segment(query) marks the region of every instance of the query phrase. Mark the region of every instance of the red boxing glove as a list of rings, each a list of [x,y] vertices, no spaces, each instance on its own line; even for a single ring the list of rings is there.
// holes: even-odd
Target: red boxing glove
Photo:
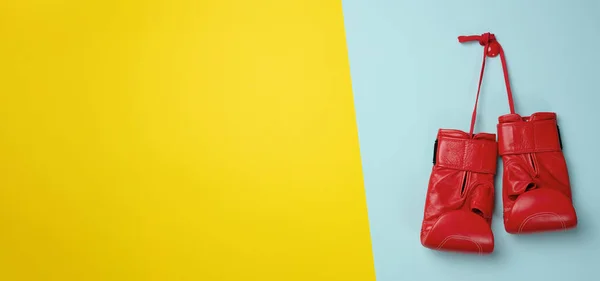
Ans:
[[[458,38],[460,42],[476,41],[485,46],[483,66],[485,63],[485,57],[500,55],[507,90],[510,113],[499,117],[498,132],[498,149],[503,161],[503,195],[504,223],[506,231],[510,233],[527,233],[568,229],[577,226],[577,216],[572,203],[571,192],[567,167],[562,151],[562,146],[555,113],[549,112],[539,112],[527,117],[522,117],[515,113],[513,99],[509,81],[507,66],[503,50],[493,34],[486,33],[480,36],[462,36]]]
[[[491,229],[491,223],[494,204],[494,176],[496,171],[497,151],[496,135],[485,133],[473,134],[476,117],[476,112],[484,68],[483,64],[481,72],[474,109],[472,115],[470,130],[468,134],[462,131],[449,129],[439,129],[434,148],[434,164],[430,177],[420,238],[422,245],[428,248],[439,250],[477,253],[481,254],[493,252],[494,246],[494,238]]]
[[[492,253],[494,246],[494,238],[491,229],[491,224],[494,200],[494,175],[496,170],[497,150],[496,136],[494,134],[480,133],[473,136],[459,130],[439,129],[435,144],[434,153],[434,164],[429,182],[421,233],[421,243],[426,247],[438,250],[482,253]]]
[[[537,112],[528,117],[522,117],[517,114],[509,114],[499,117],[498,131],[499,143],[499,151],[504,164],[503,187],[504,222],[506,231],[510,233],[525,233],[568,229],[577,226],[577,216],[572,203],[571,192],[567,167],[562,151],[561,142],[555,113],[547,112]]]

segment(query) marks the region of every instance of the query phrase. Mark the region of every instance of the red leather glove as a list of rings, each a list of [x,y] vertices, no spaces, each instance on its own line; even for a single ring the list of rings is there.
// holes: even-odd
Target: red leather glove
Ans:
[[[492,253],[494,246],[494,239],[491,229],[491,224],[494,201],[494,175],[496,170],[497,150],[496,136],[494,134],[480,133],[475,135],[471,138],[466,132],[448,129],[439,129],[434,150],[434,163],[429,182],[421,233],[421,243],[426,247],[438,250],[483,253]]]
[[[510,233],[527,233],[568,229],[577,226],[577,216],[572,203],[571,192],[567,167],[562,151],[562,146],[556,119],[556,114],[551,112],[539,112],[527,117],[522,117],[515,113],[513,99],[509,81],[507,66],[503,50],[493,34],[487,33],[478,36],[459,36],[459,42],[477,41],[484,46],[484,67],[486,56],[495,56],[500,54],[508,97],[510,113],[499,117],[498,132],[498,149],[503,161],[503,211],[505,230]]]
[[[549,112],[537,112],[528,117],[522,117],[517,114],[509,114],[499,117],[498,131],[499,141],[499,152],[504,163],[503,187],[504,223],[506,231],[510,233],[525,233],[556,230],[563,230],[575,227],[577,223],[577,216],[572,203],[571,192],[567,167],[562,151],[561,142],[555,113]]]
[[[491,224],[494,201],[494,176],[496,171],[497,151],[496,135],[485,133],[473,134],[477,111],[477,106],[485,64],[483,64],[480,77],[474,109],[472,115],[469,134],[460,130],[444,129],[439,129],[434,149],[434,164],[430,177],[420,238],[422,245],[432,249],[450,251],[469,252],[483,254],[492,252],[494,248],[494,238],[491,229]]]

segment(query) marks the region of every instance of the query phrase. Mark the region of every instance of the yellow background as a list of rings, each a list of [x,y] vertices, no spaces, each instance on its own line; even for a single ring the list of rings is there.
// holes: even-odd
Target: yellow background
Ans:
[[[31,1],[3,0],[0,9],[0,280],[168,280],[303,280],[374,280],[374,273],[340,1],[307,0],[237,1],[129,1],[115,0],[93,1]]]

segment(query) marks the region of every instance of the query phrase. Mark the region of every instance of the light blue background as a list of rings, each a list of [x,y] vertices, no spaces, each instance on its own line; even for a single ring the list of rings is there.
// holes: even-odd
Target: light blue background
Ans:
[[[353,87],[368,204],[377,281],[423,280],[596,280],[600,258],[600,191],[598,162],[600,158],[599,132],[600,72],[600,1],[535,1],[513,0],[508,1],[382,0],[344,0],[343,5]],[[420,246],[419,236],[427,186],[431,168],[433,143],[438,127],[468,130],[474,101],[483,48],[478,43],[458,44],[457,35],[482,34],[488,31],[495,33],[506,52],[517,112],[525,116],[537,111],[557,111],[579,220],[578,228],[568,232],[517,236],[509,235],[503,230],[501,208],[501,165],[496,178],[496,208],[492,227],[495,235],[495,252],[490,257],[436,252]],[[494,132],[498,116],[509,112],[499,57],[488,60],[475,131]]]

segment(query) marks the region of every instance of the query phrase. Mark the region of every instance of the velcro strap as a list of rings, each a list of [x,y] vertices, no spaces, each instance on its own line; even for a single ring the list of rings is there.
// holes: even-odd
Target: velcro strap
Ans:
[[[452,169],[482,173],[495,174],[496,170],[497,156],[497,146],[496,142],[492,140],[474,139],[466,139],[447,137],[440,137],[438,140],[438,149],[436,165],[443,167]]]
[[[498,124],[498,147],[500,155],[542,152],[561,151],[559,136],[556,120],[540,120],[538,121],[503,123]]]

